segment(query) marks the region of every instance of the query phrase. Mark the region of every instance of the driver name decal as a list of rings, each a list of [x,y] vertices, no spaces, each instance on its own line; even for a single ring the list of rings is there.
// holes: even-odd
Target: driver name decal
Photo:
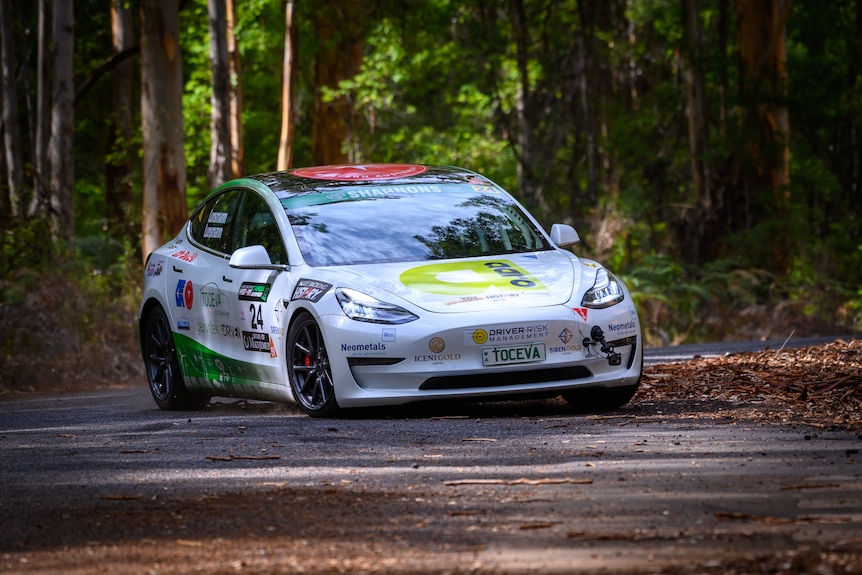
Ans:
[[[423,292],[435,294],[463,296],[468,295],[483,294],[491,290],[502,292],[546,290],[546,286],[524,269],[507,260],[497,260],[493,261],[464,261],[425,265],[410,269],[401,274],[400,280],[404,285]]]

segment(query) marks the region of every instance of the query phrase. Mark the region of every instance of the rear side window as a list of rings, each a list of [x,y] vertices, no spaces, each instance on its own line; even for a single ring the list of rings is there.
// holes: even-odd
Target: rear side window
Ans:
[[[241,190],[231,190],[211,199],[194,214],[191,221],[191,236],[198,243],[213,251],[230,255],[233,251],[233,227],[237,204],[241,196]]]

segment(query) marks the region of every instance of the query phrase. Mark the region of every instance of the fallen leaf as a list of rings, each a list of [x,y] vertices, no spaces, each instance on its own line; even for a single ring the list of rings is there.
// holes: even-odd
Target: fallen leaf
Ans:
[[[450,486],[467,485],[541,485],[572,484],[584,485],[593,483],[593,479],[554,478],[536,479],[521,478],[516,480],[496,479],[473,479],[453,480],[445,481],[444,485]]]

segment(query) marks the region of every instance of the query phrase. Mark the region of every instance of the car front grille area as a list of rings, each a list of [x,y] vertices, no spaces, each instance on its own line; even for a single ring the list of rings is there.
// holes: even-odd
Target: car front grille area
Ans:
[[[586,378],[593,376],[590,370],[583,366],[572,366],[574,367],[557,368],[512,372],[497,372],[480,374],[440,377],[433,377],[426,380],[420,385],[419,390],[436,390],[481,388],[511,386]]]
[[[349,367],[366,366],[382,366],[395,365],[405,360],[405,358],[389,358],[367,357],[348,357],[347,359]]]

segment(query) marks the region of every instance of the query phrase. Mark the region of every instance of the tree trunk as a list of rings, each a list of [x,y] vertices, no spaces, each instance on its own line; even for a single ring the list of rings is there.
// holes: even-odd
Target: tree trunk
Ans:
[[[48,23],[49,19],[48,0],[37,0],[38,4],[36,84],[35,136],[33,146],[34,180],[32,201],[28,211],[28,216],[46,216],[50,210],[50,193],[48,186],[50,170],[48,152],[49,133],[50,121],[48,95],[49,77],[48,73],[49,41]]]
[[[111,104],[113,149],[106,162],[106,199],[110,234],[118,240],[136,238],[129,216],[131,211],[132,185],[132,168],[131,159],[134,153],[132,145],[133,130],[132,123],[132,104],[133,62],[126,60],[115,67],[111,75]],[[114,57],[133,46],[132,14],[125,0],[111,0],[111,18],[113,51]]]
[[[2,44],[0,69],[2,69],[2,131],[4,139],[4,145],[9,204],[12,217],[18,217],[24,214],[26,209],[26,200],[23,188],[24,177],[20,136],[15,75],[16,71],[12,18],[12,2],[0,1],[0,40]]]
[[[860,134],[862,128],[858,112],[853,115],[855,120],[850,127],[852,142],[852,164],[850,180],[850,195],[851,201],[858,197],[859,190],[862,177],[862,138]],[[856,87],[854,97],[858,100],[862,95],[862,41],[857,40],[862,37],[862,0],[855,0],[855,30],[857,39],[855,61],[851,72],[851,76]]]
[[[704,243],[710,235],[711,223],[716,219],[715,208],[711,191],[709,168],[705,158],[708,150],[708,110],[706,98],[706,83],[703,68],[704,62],[703,37],[698,0],[682,0],[684,46],[682,59],[684,68],[683,73],[685,83],[686,103],[688,122],[689,150],[692,184],[695,195],[693,208],[687,211],[684,217],[684,235],[687,241],[681,242],[683,258],[687,262],[698,263],[704,255],[705,247]]]
[[[515,108],[517,123],[515,129],[517,145],[516,151],[518,176],[522,195],[529,209],[544,212],[541,194],[537,188],[534,167],[532,133],[534,129],[532,118],[533,114],[528,61],[528,46],[529,42],[525,9],[523,0],[512,0],[511,9],[511,20],[516,52],[516,62],[518,74],[518,89],[516,97]]]
[[[74,129],[74,79],[73,75],[74,15],[72,0],[53,0],[53,28],[52,32],[53,52],[52,109],[49,149],[51,199],[50,203],[51,229],[55,239],[70,241],[74,238],[74,162],[73,151]]]
[[[786,22],[791,6],[791,0],[737,0],[739,48],[743,72],[744,92],[748,98],[745,122],[754,137],[750,150],[757,165],[758,181],[754,185],[771,190],[775,207],[780,208],[786,205],[789,198],[789,120],[786,103]]]
[[[212,73],[211,116],[211,145],[208,178],[210,187],[214,189],[232,178],[231,125],[231,108],[229,68],[227,42],[227,21],[225,0],[208,0],[208,8],[210,39],[210,58]]]
[[[187,218],[186,195],[186,168],[185,164],[182,101],[183,88],[178,28],[178,0],[141,0],[141,48],[142,97],[141,106],[144,161],[143,170],[142,247],[144,257],[179,231]]]
[[[778,227],[774,232],[773,257],[777,271],[787,273],[791,264],[790,233],[785,215],[789,207],[790,194],[789,149],[789,117],[786,102],[786,24],[792,0],[737,0],[738,31],[737,35],[742,72],[740,84],[745,104],[741,109],[743,127],[748,138],[747,156],[752,164],[746,175],[744,201],[749,201],[759,208],[752,216],[755,224],[765,218],[770,211]],[[759,195],[760,190],[768,192],[766,198]]]
[[[292,167],[293,160],[294,126],[295,122],[294,115],[294,90],[296,66],[296,55],[297,39],[296,28],[293,22],[294,4],[293,0],[287,0],[285,7],[285,40],[282,73],[282,94],[281,105],[282,109],[280,139],[277,163],[277,170],[286,170]]]
[[[708,167],[705,161],[707,151],[708,133],[707,128],[708,124],[706,98],[706,85],[703,70],[703,48],[699,9],[697,0],[683,0],[684,36],[686,51],[684,76],[686,87],[686,97],[688,117],[689,148],[692,177],[698,211],[705,212],[701,215],[708,215],[712,209],[712,199],[710,193]]]
[[[718,91],[719,95],[719,133],[723,142],[726,136],[727,128],[727,108],[726,99],[728,87],[728,64],[727,60],[728,48],[729,22],[729,0],[718,0],[719,4],[717,23],[718,49],[719,64],[720,68],[719,75]]]
[[[595,130],[595,122],[590,104],[588,74],[591,67],[591,54],[589,47],[591,25],[583,1],[578,1],[579,23],[579,48],[578,52],[579,68],[579,98],[585,133],[588,176],[587,188],[590,205],[596,206],[598,202],[598,179],[597,160],[598,156],[597,141]]]
[[[243,131],[242,120],[243,100],[240,53],[236,41],[235,31],[236,17],[236,9],[234,0],[226,0],[227,16],[227,43],[230,85],[230,128],[231,150],[231,161],[233,177],[239,177],[245,173]]]
[[[320,47],[315,62],[314,108],[312,138],[312,161],[316,164],[335,164],[361,161],[354,128],[356,120],[352,101],[345,94],[330,98],[326,92],[338,90],[340,81],[353,77],[359,70],[362,59],[361,25],[366,2],[340,2],[331,0],[315,12],[315,27]]]

